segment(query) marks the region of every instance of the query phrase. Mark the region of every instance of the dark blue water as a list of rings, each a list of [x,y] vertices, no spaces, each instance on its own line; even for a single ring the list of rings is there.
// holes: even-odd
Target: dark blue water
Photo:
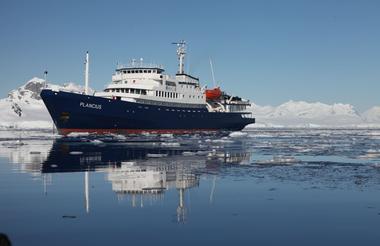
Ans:
[[[242,134],[227,134],[174,136],[169,135],[123,136],[78,136],[67,138],[58,138],[47,133],[14,133],[4,132],[0,138],[0,233],[6,234],[13,245],[175,245],[229,245],[233,244],[280,245],[380,245],[380,130],[284,130],[256,130]]]

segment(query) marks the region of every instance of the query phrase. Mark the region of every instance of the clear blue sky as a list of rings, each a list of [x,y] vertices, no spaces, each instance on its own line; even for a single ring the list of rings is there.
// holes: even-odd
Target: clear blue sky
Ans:
[[[211,82],[209,55],[213,59],[216,78],[226,90],[250,99],[256,103],[276,105],[289,100],[321,101],[327,103],[340,102],[352,104],[361,111],[380,103],[380,1],[321,0],[203,1],[125,1],[34,1],[1,0],[0,5],[0,97],[6,96],[7,92],[34,76],[42,77],[45,69],[49,70],[49,80],[60,83],[71,81],[83,83],[83,63],[85,51],[89,49],[91,56],[91,67],[90,84],[96,89],[102,89],[109,81],[117,62],[126,63],[131,58],[141,58],[163,64],[169,73],[175,73],[177,68],[175,49],[170,43],[184,38],[189,44],[186,68],[204,82]]]

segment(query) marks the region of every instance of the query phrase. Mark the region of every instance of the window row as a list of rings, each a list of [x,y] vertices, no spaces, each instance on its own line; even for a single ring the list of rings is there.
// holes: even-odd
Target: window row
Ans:
[[[125,74],[136,73],[154,73],[161,74],[162,71],[160,70],[152,69],[154,70],[148,69],[141,69],[137,70],[125,70],[121,71]]]
[[[175,92],[167,92],[161,91],[157,91],[155,92],[156,96],[156,97],[160,97],[173,98],[180,98],[180,94]]]
[[[147,90],[143,89],[126,88],[121,88],[119,89],[105,89],[105,92],[109,92],[124,93],[139,94],[143,95],[147,95]]]

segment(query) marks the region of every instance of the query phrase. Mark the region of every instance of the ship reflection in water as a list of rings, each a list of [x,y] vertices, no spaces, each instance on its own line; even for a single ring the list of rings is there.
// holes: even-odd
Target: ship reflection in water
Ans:
[[[46,159],[42,164],[41,169],[42,174],[69,172],[84,172],[84,191],[86,212],[90,213],[90,203],[91,171],[105,172],[106,180],[112,184],[112,190],[117,196],[118,200],[129,200],[132,207],[144,207],[144,201],[148,200],[150,204],[161,201],[167,190],[175,189],[178,193],[177,222],[186,222],[187,212],[185,198],[187,190],[199,186],[201,174],[214,171],[222,164],[234,164],[247,163],[250,158],[250,153],[243,153],[240,148],[236,151],[229,150],[209,151],[197,146],[182,145],[174,143],[143,141],[139,142],[107,143],[95,144],[91,142],[71,142],[65,139],[55,141]],[[215,188],[215,176],[210,196],[212,202],[212,193]]]
[[[1,224],[0,233],[6,234],[14,245],[103,245],[129,243],[141,245],[172,245],[180,243],[184,245],[229,245],[233,244],[280,245],[285,242],[290,245],[379,245],[380,209],[380,149],[380,130],[277,130],[269,129],[221,135],[189,135],[105,136],[80,136],[60,138],[39,135],[22,139],[0,136],[0,212]]]

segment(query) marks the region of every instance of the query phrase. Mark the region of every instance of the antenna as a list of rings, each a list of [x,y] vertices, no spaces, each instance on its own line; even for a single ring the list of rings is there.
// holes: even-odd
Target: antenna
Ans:
[[[88,92],[89,76],[89,54],[87,50],[86,54],[85,63],[85,93],[87,96]]]
[[[213,82],[213,86],[216,87],[216,83],[214,73],[213,64],[211,58],[212,57],[209,57],[210,67],[211,67],[211,71]]]
[[[177,54],[179,61],[179,67],[178,74],[184,74],[184,60],[186,52],[186,42],[183,40],[178,41],[180,42],[173,42],[172,44],[178,45],[177,46]]]

